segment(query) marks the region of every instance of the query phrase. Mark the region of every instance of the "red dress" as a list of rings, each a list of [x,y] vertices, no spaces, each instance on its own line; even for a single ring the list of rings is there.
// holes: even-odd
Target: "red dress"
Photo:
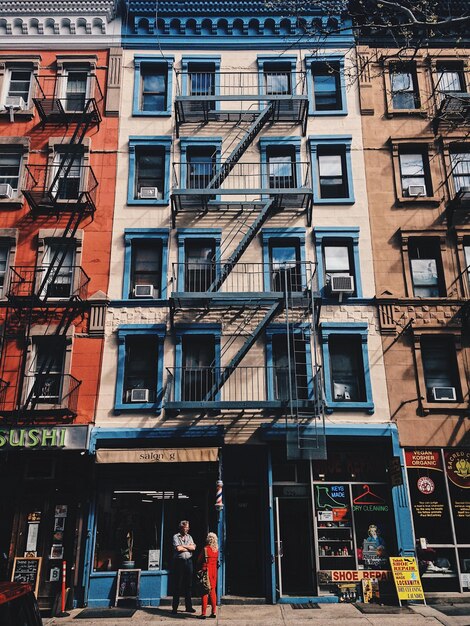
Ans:
[[[216,613],[216,605],[217,601],[216,597],[217,581],[218,550],[208,546],[205,547],[207,555],[207,559],[205,559],[205,554],[203,549],[198,558],[198,569],[207,569],[211,586],[211,591],[207,594],[202,595],[202,615],[206,614],[208,599],[210,602],[213,615]]]

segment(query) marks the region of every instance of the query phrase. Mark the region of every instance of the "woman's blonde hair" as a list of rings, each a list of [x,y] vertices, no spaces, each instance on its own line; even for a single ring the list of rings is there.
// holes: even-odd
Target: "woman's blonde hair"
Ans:
[[[218,539],[216,534],[212,532],[207,533],[206,541],[206,545],[214,549],[218,549]]]

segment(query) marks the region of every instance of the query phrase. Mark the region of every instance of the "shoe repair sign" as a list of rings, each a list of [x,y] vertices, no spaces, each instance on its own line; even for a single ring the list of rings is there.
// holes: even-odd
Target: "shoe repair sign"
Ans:
[[[415,557],[390,557],[390,563],[399,601],[406,600],[420,600],[424,601],[424,594],[417,564]]]

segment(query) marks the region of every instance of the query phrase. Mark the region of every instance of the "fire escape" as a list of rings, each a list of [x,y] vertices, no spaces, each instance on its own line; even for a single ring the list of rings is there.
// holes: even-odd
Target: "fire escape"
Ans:
[[[189,312],[205,320],[222,320],[224,328],[219,356],[203,368],[181,365],[167,369],[165,404],[166,411],[193,411],[201,413],[227,411],[237,412],[260,411],[286,417],[288,458],[325,458],[325,430],[320,366],[317,362],[316,327],[318,300],[315,288],[315,265],[305,261],[265,263],[242,262],[242,257],[267,220],[277,214],[305,214],[307,225],[311,224],[313,194],[309,164],[294,159],[289,163],[243,161],[242,157],[265,126],[281,123],[299,124],[305,134],[309,100],[305,90],[305,74],[292,72],[290,89],[259,90],[259,74],[218,73],[218,88],[204,94],[182,95],[179,89],[175,104],[178,132],[184,124],[228,123],[234,127],[233,137],[229,135],[220,158],[173,164],[172,219],[174,228],[188,215],[197,219],[208,216],[212,223],[228,223],[220,247],[209,261],[200,262],[184,261],[174,265],[170,302],[172,323],[187,319]],[[254,365],[256,346],[260,339],[271,334],[275,328],[277,350],[282,356],[262,365]],[[179,75],[178,85],[213,83],[214,78]],[[271,72],[269,85],[278,85]]]
[[[78,227],[85,218],[92,219],[96,208],[96,195],[98,183],[91,167],[83,164],[84,142],[88,130],[101,122],[98,106],[103,97],[95,75],[81,68],[70,72],[68,76],[36,76],[36,96],[33,100],[41,121],[37,133],[49,128],[63,135],[62,143],[54,146],[54,156],[47,163],[27,165],[22,193],[30,209],[28,222],[58,228],[59,232],[48,252],[47,262],[33,266],[14,266],[10,269],[5,291],[6,296],[3,331],[2,372],[9,377],[8,386],[0,398],[0,414],[4,419],[23,422],[55,420],[69,421],[76,417],[80,381],[70,374],[64,372],[65,350],[68,332],[75,321],[85,311],[89,278],[84,270],[73,263]],[[38,324],[47,329],[43,336],[47,341],[40,353],[30,354],[33,340],[31,330]],[[35,335],[34,340],[42,340]]]

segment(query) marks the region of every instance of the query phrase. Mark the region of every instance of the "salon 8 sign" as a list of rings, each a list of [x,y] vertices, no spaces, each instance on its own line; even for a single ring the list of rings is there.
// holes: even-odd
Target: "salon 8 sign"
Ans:
[[[21,449],[25,450],[58,449],[66,449],[85,450],[87,446],[88,432],[88,426],[83,426],[39,427],[7,428],[0,428],[0,451],[5,450]]]

